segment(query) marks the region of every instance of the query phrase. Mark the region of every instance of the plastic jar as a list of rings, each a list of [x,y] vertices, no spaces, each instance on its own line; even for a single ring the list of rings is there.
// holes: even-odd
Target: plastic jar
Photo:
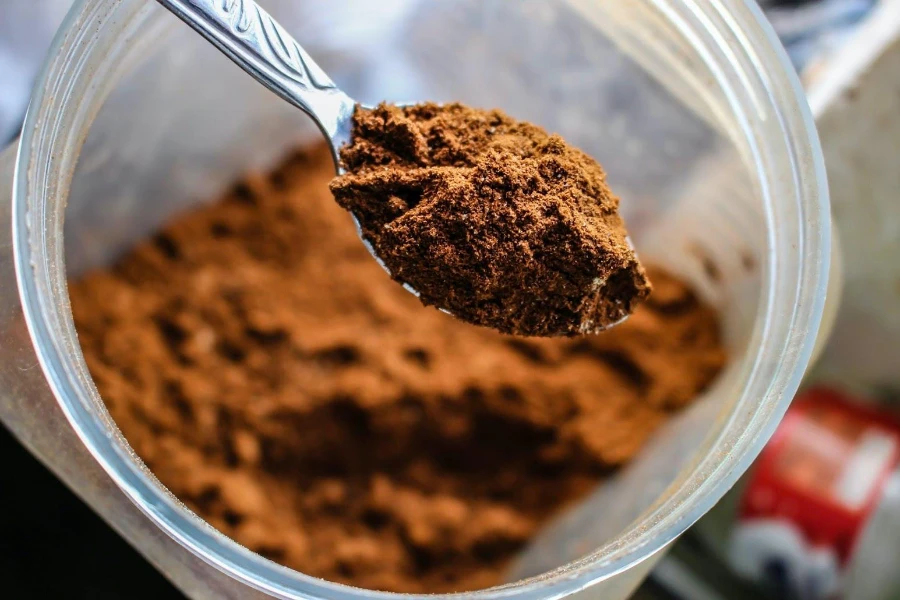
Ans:
[[[622,598],[632,590],[660,552],[716,502],[751,463],[773,431],[798,386],[813,351],[827,293],[831,226],[821,153],[802,92],[787,59],[754,2],[739,0],[588,0],[498,2],[397,0],[379,4],[350,0],[326,3],[265,2],[343,88],[360,100],[456,99],[478,106],[502,106],[513,115],[538,122],[594,155],[607,169],[642,257],[679,271],[721,312],[732,363],[704,397],[665,427],[635,462],[598,490],[591,545],[539,546],[524,555],[516,573],[550,572],[502,587],[466,594],[467,598],[560,598],[583,592],[587,597]],[[100,401],[80,352],[66,296],[66,276],[109,260],[174,212],[213,195],[246,168],[270,165],[288,146],[317,135],[304,116],[258,86],[191,31],[149,0],[80,0],[64,22],[36,88],[13,166],[12,150],[0,157],[0,419],[38,456],[177,585],[194,597],[355,599],[393,597],[314,579],[265,560],[215,531],[171,496],[133,454]]]

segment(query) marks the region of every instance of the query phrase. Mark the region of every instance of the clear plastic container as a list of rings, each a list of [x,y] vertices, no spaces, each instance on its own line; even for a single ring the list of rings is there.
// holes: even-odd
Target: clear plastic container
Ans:
[[[515,116],[536,121],[590,152],[605,165],[643,259],[664,263],[690,280],[721,311],[732,362],[716,383],[694,406],[667,425],[632,465],[602,486],[576,529],[557,528],[522,556],[510,575],[530,578],[464,596],[470,598],[626,597],[657,555],[719,499],[759,453],[796,390],[812,354],[827,295],[831,227],[821,154],[804,98],[786,57],[752,1],[632,0],[419,1],[415,0],[306,2],[264,1],[343,88],[361,101],[433,99],[503,107]],[[247,168],[271,165],[290,145],[313,142],[318,134],[303,115],[257,85],[191,31],[149,0],[80,0],[63,24],[34,95],[13,167],[11,150],[0,156],[0,419],[37,455],[174,582],[193,597],[357,599],[392,596],[321,581],[274,564],[220,535],[168,494],[131,451],[102,404],[80,353],[66,294],[66,276],[110,260],[174,213],[213,196]]]

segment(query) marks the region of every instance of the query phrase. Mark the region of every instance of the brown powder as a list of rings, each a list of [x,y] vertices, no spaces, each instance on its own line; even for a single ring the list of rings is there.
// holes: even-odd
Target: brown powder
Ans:
[[[716,376],[724,361],[714,313],[700,303],[682,283],[658,269],[651,269],[656,292],[627,322],[604,334],[573,339],[524,339],[465,324],[421,304],[385,275],[361,244],[351,220],[334,203],[327,186],[333,168],[326,150],[298,153],[270,177],[251,176],[220,201],[180,217],[108,270],[95,272],[70,286],[72,304],[85,358],[107,406],[129,442],[165,486],[218,529],[260,554],[309,574],[369,588],[413,592],[467,590],[499,583],[506,563],[547,518],[591,489],[611,470],[631,459],[660,422],[685,405]]]
[[[352,142],[340,151],[345,173],[330,184],[338,203],[357,217],[363,233],[394,278],[415,288],[424,304],[445,309],[462,321],[494,328],[502,332],[530,336],[576,335],[600,331],[628,316],[650,291],[648,279],[627,239],[627,233],[618,211],[619,200],[608,188],[604,171],[595,160],[531,123],[516,121],[498,110],[478,110],[458,104],[426,104],[404,107],[383,104],[373,109],[356,108]]]

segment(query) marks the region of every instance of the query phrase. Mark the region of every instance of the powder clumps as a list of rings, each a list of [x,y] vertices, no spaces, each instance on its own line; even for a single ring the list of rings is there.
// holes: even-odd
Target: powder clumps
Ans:
[[[356,108],[351,142],[340,151],[344,174],[335,178],[330,187],[338,203],[356,216],[363,234],[394,279],[413,287],[425,305],[434,305],[467,322],[522,336],[572,336],[600,331],[624,319],[650,292],[650,283],[629,242],[618,208],[619,200],[607,186],[605,173],[597,162],[562,139],[530,123],[515,120],[498,110],[482,111],[459,104],[424,104],[404,107],[382,104],[373,109]]]
[[[351,220],[334,202],[327,186],[334,169],[327,149],[298,152],[270,176],[254,175],[239,183],[225,198],[182,215],[108,269],[94,272],[69,286],[75,322],[87,364],[110,413],[135,451],[164,485],[212,525],[258,554],[311,575],[366,588],[415,593],[473,590],[500,583],[508,562],[550,516],[591,490],[612,470],[630,460],[659,425],[708,386],[725,362],[715,315],[683,283],[660,269],[650,268],[656,291],[625,323],[602,335],[552,339],[512,337],[464,323],[422,305],[383,273],[359,240]]]

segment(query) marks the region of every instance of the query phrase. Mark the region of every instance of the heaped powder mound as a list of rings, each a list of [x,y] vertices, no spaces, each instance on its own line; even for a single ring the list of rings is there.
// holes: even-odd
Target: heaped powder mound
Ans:
[[[351,143],[340,151],[345,172],[330,185],[337,201],[358,218],[363,234],[394,278],[415,288],[424,304],[443,308],[461,320],[508,333],[529,336],[573,336],[600,331],[626,318],[651,291],[648,278],[629,243],[624,223],[618,212],[619,200],[609,189],[603,169],[592,158],[534,124],[515,120],[498,110],[479,110],[459,104],[426,104],[404,107],[383,104],[373,109],[356,108]]]

